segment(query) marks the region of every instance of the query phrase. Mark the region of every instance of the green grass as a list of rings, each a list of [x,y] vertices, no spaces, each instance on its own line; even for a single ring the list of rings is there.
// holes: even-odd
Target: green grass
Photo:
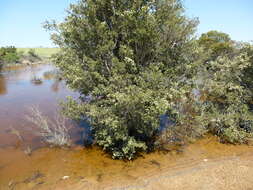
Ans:
[[[59,48],[17,48],[17,51],[20,52],[24,52],[26,54],[30,49],[34,49],[36,54],[40,56],[41,57],[49,57],[54,54],[58,52],[59,52]]]

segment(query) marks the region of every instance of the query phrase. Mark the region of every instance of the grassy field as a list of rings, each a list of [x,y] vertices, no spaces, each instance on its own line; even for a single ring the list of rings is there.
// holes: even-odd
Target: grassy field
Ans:
[[[17,48],[17,51],[20,52],[24,52],[26,54],[30,49],[34,49],[36,54],[37,54],[41,57],[49,57],[54,54],[58,52],[59,50],[59,48]]]

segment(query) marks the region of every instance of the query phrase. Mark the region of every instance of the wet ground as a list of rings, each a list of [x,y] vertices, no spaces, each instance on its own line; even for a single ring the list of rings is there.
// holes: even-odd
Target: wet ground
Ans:
[[[171,151],[166,152],[162,151],[143,155],[133,161],[126,161],[113,160],[106,154],[97,147],[85,148],[79,145],[76,145],[68,149],[50,148],[41,143],[40,138],[34,135],[34,128],[24,118],[27,111],[27,107],[36,104],[46,116],[53,117],[57,106],[57,101],[68,95],[76,97],[79,95],[67,89],[63,81],[61,82],[55,80],[48,75],[48,71],[55,70],[51,65],[41,65],[39,66],[15,68],[5,71],[0,74],[0,190],[16,189],[17,190],[35,190],[40,189],[44,190],[57,189],[61,190],[106,189],[129,189],[133,190],[148,189],[201,189],[205,190],[222,189],[236,189],[249,190],[253,189],[253,147],[245,145],[238,146],[221,144],[216,137],[209,136],[194,143],[183,147],[167,147]],[[71,134],[74,143],[80,138],[80,132],[84,129],[73,126]],[[42,79],[42,83],[38,84],[34,84],[31,80],[35,76]],[[75,125],[70,122],[69,125]]]
[[[220,144],[215,137],[208,137],[180,149],[176,149],[169,152],[156,152],[144,155],[131,162],[126,162],[117,160],[113,160],[97,148],[86,149],[81,147],[77,147],[70,149],[41,148],[35,151],[29,156],[19,149],[14,148],[0,149],[0,189],[6,189],[29,190],[35,189],[52,190],[57,189],[61,190],[106,189],[129,189],[133,190],[148,189],[208,189],[212,190],[221,189],[236,189],[249,190],[253,189],[253,148],[245,145],[239,146]]]

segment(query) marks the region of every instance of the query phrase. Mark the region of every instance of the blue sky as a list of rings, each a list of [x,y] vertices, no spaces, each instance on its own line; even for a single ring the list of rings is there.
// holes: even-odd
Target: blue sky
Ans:
[[[239,41],[253,41],[253,0],[183,0],[186,10],[187,15],[191,17],[198,17],[200,22],[198,29],[198,34],[211,30],[215,30],[222,31],[229,34],[232,39]]]
[[[48,47],[53,45],[50,40],[49,34],[42,27],[42,23],[46,20],[55,19],[60,22],[66,14],[64,10],[66,9],[71,2],[74,2],[78,0],[0,0],[0,46],[14,45],[18,47],[32,47],[43,46]],[[212,30],[216,30],[226,32],[235,40],[240,41],[248,41],[253,40],[253,0],[183,0],[186,10],[186,14],[191,17],[198,17],[200,21],[198,28],[198,34]]]

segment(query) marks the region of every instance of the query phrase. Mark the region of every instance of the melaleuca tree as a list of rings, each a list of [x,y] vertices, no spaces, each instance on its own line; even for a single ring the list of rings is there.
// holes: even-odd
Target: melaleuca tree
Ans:
[[[250,90],[252,93],[253,91],[253,81],[252,83],[253,75],[253,45],[248,43],[245,44],[244,43],[240,49],[240,52],[243,53],[245,53],[249,58],[250,66],[244,69],[243,75],[244,74],[242,82],[244,86]]]
[[[244,70],[250,66],[249,58],[246,54],[242,53],[232,59],[226,56],[224,57],[220,57],[214,61],[212,61],[207,65],[203,66],[201,71],[202,75],[200,84],[202,92],[201,102],[205,105],[203,118],[205,118],[206,125],[206,129],[210,132],[220,137],[221,141],[225,142],[234,143],[245,143],[252,137],[253,125],[253,116],[247,104],[248,98],[248,92],[246,88],[242,85],[243,74]]]
[[[202,64],[198,64],[199,75],[194,76],[195,81],[201,81],[202,98],[204,98],[202,102],[204,106],[203,113],[204,113],[203,117],[205,121],[203,124],[209,132],[213,133],[219,136],[223,142],[238,143],[245,143],[252,137],[253,121],[252,113],[249,108],[249,101],[252,96],[249,90],[252,82],[249,80],[251,71],[252,63],[251,49],[249,45],[245,45],[232,41],[228,34],[215,31],[209,31],[209,32],[202,34],[198,41],[198,42],[205,52],[201,52],[202,58]]]
[[[243,71],[243,76],[241,81],[241,85],[244,86],[245,90],[246,88],[248,92],[247,95],[247,102],[249,106],[251,111],[253,110],[253,75],[253,45],[249,43],[240,43],[238,48],[240,53],[244,53],[247,57],[248,55],[249,63],[250,63],[248,68],[247,66]]]
[[[251,65],[251,56],[243,50],[232,58],[227,56],[221,55],[216,59],[207,63],[205,62],[210,55],[200,48],[195,61],[188,65],[187,68],[188,77],[171,83],[171,89],[169,90],[171,99],[170,100],[170,117],[173,116],[174,125],[169,127],[158,137],[157,141],[159,146],[170,143],[184,142],[188,142],[202,136],[207,133],[213,134],[219,137],[221,142],[232,143],[234,144],[247,143],[253,139],[253,114],[249,107],[249,100],[252,96],[244,82],[245,78],[245,72],[249,72]]]
[[[75,4],[70,6],[67,16],[63,22],[58,24],[54,22],[45,24],[46,29],[53,30],[52,39],[62,50],[54,58],[55,64],[59,67],[68,85],[81,94],[80,101],[69,100],[64,107],[66,113],[76,119],[86,119],[91,125],[94,138],[96,143],[112,154],[114,158],[123,158],[132,159],[136,152],[152,149],[159,126],[160,116],[171,110],[171,84],[183,74],[187,75],[187,65],[191,63],[194,58],[193,51],[193,36],[197,22],[184,16],[184,10],[180,0],[82,0]]]
[[[235,52],[234,42],[231,39],[229,35],[225,33],[213,30],[206,33],[203,33],[199,39],[198,40],[199,45],[203,47],[205,51],[207,51],[210,55],[209,59],[214,60],[218,57],[221,56],[226,56],[233,57],[233,56]]]

